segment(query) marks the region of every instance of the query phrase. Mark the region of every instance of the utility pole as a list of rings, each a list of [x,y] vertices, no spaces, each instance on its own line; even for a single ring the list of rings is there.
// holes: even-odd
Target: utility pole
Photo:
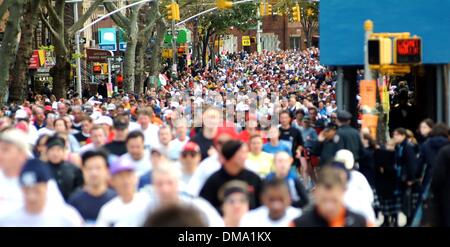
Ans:
[[[369,60],[368,43],[370,36],[373,32],[373,22],[370,20],[366,20],[364,23],[365,36],[364,45],[364,79],[367,80],[372,80],[372,75],[369,64]]]

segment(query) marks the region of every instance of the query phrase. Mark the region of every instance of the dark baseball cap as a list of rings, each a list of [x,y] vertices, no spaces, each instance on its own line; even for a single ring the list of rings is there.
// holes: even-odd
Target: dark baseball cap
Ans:
[[[352,114],[347,111],[343,110],[341,110],[337,112],[337,119],[343,121],[351,120],[352,116]]]
[[[45,163],[38,159],[29,159],[25,164],[20,174],[20,182],[21,186],[26,187],[33,186],[39,183],[44,183],[48,182],[51,178],[51,173],[48,167]]]

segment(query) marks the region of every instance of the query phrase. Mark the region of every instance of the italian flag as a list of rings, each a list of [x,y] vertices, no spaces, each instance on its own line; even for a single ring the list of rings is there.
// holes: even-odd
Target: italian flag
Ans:
[[[158,87],[165,86],[167,85],[168,78],[163,74],[159,74],[158,81]]]

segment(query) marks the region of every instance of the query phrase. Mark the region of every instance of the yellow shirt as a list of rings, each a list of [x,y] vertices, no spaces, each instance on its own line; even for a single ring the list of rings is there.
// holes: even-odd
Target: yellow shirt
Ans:
[[[255,172],[262,177],[264,177],[268,175],[273,169],[273,161],[274,157],[273,154],[271,154],[264,152],[262,152],[258,155],[254,155],[253,153],[249,153],[247,161],[250,169]]]

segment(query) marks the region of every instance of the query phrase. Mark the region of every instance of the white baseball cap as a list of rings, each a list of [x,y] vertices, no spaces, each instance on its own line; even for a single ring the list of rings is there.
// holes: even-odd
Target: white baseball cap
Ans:
[[[27,119],[29,118],[28,114],[25,110],[21,109],[18,109],[15,113],[15,119]]]
[[[99,118],[94,121],[94,124],[98,125],[105,124],[109,126],[113,126],[113,121],[111,117],[105,116],[100,116]]]

